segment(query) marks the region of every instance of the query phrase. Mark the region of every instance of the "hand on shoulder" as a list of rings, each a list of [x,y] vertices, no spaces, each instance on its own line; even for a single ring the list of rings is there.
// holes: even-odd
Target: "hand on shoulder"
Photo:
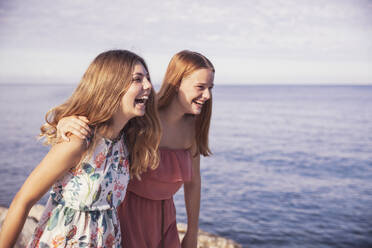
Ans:
[[[68,141],[69,139],[69,134],[73,134],[83,139],[89,135],[91,131],[89,125],[89,120],[84,116],[70,116],[60,119],[57,125],[57,136],[62,138],[64,140]]]

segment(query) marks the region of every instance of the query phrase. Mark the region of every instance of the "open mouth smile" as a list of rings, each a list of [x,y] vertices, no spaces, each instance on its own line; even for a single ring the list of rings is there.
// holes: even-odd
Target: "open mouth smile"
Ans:
[[[135,99],[135,104],[145,104],[147,101],[149,97],[150,96],[145,95],[147,96],[142,96],[138,98]]]
[[[206,102],[194,100],[192,102],[200,106],[204,106],[202,105]]]

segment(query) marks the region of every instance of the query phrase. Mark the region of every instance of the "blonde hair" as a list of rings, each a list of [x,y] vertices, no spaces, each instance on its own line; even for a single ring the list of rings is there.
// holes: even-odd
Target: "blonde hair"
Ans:
[[[114,114],[120,106],[121,99],[132,83],[132,73],[135,65],[141,63],[148,72],[147,66],[143,58],[132,52],[125,50],[111,50],[98,55],[89,66],[71,97],[64,103],[48,111],[45,117],[46,123],[41,128],[41,132],[40,136],[46,138],[46,144],[54,144],[60,140],[56,134],[58,121],[64,117],[75,115],[86,116],[89,120],[89,124],[94,131],[93,140],[87,149],[91,151],[94,147],[100,134],[106,133],[113,119]],[[156,108],[155,90],[151,89],[151,93],[147,102],[145,115],[136,117],[130,120],[124,128],[126,137],[125,141],[130,154],[130,175],[138,177],[141,173],[146,171],[149,165],[152,169],[157,167],[159,163],[158,147],[160,142],[161,133],[160,124]]]
[[[177,91],[181,83],[182,79],[188,76],[197,70],[202,69],[210,69],[214,74],[215,70],[213,64],[204,56],[201,54],[193,51],[183,50],[173,56],[168,66],[161,88],[157,94],[158,100],[158,109],[160,110],[167,107],[172,102],[173,98],[177,95]],[[195,127],[195,141],[197,148],[197,152],[205,156],[208,156],[212,154],[210,149],[208,140],[210,121],[212,110],[212,94],[211,97],[204,105],[200,114],[196,116]]]

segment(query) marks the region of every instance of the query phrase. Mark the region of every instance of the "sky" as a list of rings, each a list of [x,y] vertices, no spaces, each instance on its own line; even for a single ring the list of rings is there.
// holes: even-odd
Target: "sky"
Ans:
[[[89,64],[99,53],[112,49],[128,49],[144,57],[148,65],[154,84],[160,84],[170,59],[177,52],[186,49],[199,52],[210,58],[216,69],[215,84],[372,84],[372,0],[235,0],[228,1],[212,0],[196,1],[166,0],[162,1],[142,0],[131,1],[119,0],[104,1],[66,0],[0,0],[0,83],[67,83],[71,84],[78,83]]]

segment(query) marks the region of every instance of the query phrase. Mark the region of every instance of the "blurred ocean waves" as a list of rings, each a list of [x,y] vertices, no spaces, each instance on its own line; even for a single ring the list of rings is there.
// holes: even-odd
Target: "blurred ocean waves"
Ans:
[[[210,140],[213,156],[202,159],[202,200],[200,218],[200,228],[233,239],[247,247],[372,247],[372,119],[372,86],[224,86],[216,85],[213,94],[213,113],[210,134]],[[0,105],[1,123],[0,156],[1,160],[0,205],[8,206],[12,198],[30,172],[49,150],[35,139],[47,110],[67,99],[74,89],[74,85],[0,85]],[[182,190],[175,196],[178,221],[187,221]],[[46,196],[40,201],[45,204]]]

